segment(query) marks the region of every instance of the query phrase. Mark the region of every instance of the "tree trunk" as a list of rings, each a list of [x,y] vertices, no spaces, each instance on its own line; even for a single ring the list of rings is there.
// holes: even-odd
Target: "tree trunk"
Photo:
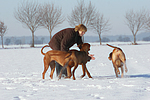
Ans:
[[[1,36],[2,46],[2,48],[4,48],[3,41],[3,36]]]
[[[132,35],[134,36],[134,45],[137,44],[136,41],[136,35]]]
[[[32,42],[31,47],[34,47],[34,31],[32,31]]]
[[[99,35],[100,45],[102,45],[101,40],[101,34],[99,32]]]
[[[49,29],[50,37],[50,41],[52,37],[52,36],[51,32],[52,33],[51,29],[50,31]]]

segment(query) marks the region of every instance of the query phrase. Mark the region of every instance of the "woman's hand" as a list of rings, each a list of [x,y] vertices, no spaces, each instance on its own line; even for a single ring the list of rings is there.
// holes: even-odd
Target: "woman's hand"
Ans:
[[[90,56],[92,60],[95,60],[94,54],[88,54],[88,56]]]

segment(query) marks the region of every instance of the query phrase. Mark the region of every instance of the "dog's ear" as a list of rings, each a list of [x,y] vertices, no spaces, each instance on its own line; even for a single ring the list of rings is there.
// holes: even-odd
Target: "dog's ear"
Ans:
[[[82,44],[80,44],[78,46],[80,50],[82,48]]]
[[[108,59],[111,60],[112,58],[112,51],[109,55]]]
[[[110,59],[112,58],[108,57],[109,60],[112,60]]]

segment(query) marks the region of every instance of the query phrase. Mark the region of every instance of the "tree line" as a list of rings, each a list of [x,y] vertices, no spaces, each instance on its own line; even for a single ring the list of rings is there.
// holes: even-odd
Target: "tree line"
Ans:
[[[5,42],[3,43],[6,45],[21,45],[28,44],[32,44],[32,41],[30,40],[32,40],[30,36],[23,36],[21,37],[8,37],[4,38]],[[41,36],[37,37],[39,36],[35,36],[35,38],[34,43],[37,44],[43,44],[48,42],[49,41],[45,41],[45,38],[46,37],[47,38],[46,39],[48,38],[45,36],[45,37],[43,37]]]
[[[32,43],[32,37],[30,36],[24,36],[18,37],[10,36],[12,37],[7,36],[9,37],[4,37],[4,45],[26,45],[24,44],[31,45]],[[132,36],[130,35],[117,35],[113,36],[109,35],[110,36],[102,36],[101,42],[103,43],[106,42],[130,42],[130,44],[132,40],[133,42]],[[45,44],[49,42],[49,36],[35,36],[34,44]],[[100,42],[99,38],[97,37],[99,36],[85,36],[85,37],[84,41],[87,42]],[[146,37],[142,36],[142,38],[139,34],[139,37],[137,34],[138,41],[150,41],[150,37],[148,36],[144,36]],[[0,43],[1,45],[1,40]]]
[[[79,24],[84,24],[89,29],[93,30],[98,34],[100,42],[100,46],[101,44],[101,34],[111,30],[111,27],[109,19],[105,18],[104,15],[105,14],[100,13],[98,9],[93,5],[92,6],[91,0],[87,5],[84,0],[80,0],[77,4],[72,10],[72,11],[68,16],[64,16],[62,12],[62,8],[57,6],[54,5],[56,4],[51,3],[39,4],[38,2],[32,1],[24,1],[21,3],[20,4],[14,12],[14,16],[16,19],[17,20],[22,23],[24,27],[26,27],[31,30],[32,36],[32,42],[31,47],[34,47],[34,39],[35,31],[39,28],[44,28],[48,29],[50,36],[50,40],[52,37],[52,32],[57,26],[61,24],[66,20],[70,25],[70,26],[74,27]],[[145,10],[136,11],[132,10],[130,10],[125,13],[125,22],[128,27],[130,30],[134,38],[134,40],[133,44],[137,44],[136,41],[136,36],[139,31],[144,30],[150,30],[150,13]],[[4,25],[4,22],[0,22],[0,34],[2,42],[2,46],[3,44],[3,36],[7,29],[7,27],[8,26]],[[84,38],[83,36],[83,40],[84,42]]]

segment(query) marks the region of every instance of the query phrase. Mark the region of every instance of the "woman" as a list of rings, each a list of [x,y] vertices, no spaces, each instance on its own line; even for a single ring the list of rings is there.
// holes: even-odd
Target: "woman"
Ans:
[[[80,24],[76,26],[74,27],[76,28],[67,28],[60,31],[53,36],[49,43],[49,46],[54,50],[69,51],[70,46],[71,47],[76,43],[78,44],[76,45],[83,44],[82,40],[82,36],[84,35],[87,30],[86,26],[82,25],[84,24]],[[60,65],[56,62],[56,70],[57,76],[58,76],[61,70],[62,66]],[[67,77],[67,70],[65,69],[62,74],[66,75]]]

